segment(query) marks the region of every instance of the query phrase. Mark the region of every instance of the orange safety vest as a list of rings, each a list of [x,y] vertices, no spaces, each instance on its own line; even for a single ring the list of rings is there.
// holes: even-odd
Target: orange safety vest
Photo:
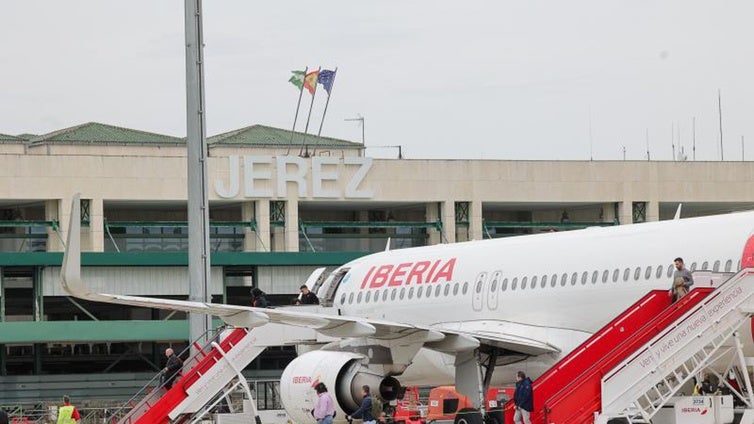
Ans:
[[[57,424],[76,424],[76,420],[72,418],[73,412],[75,408],[71,405],[60,406],[58,413]]]

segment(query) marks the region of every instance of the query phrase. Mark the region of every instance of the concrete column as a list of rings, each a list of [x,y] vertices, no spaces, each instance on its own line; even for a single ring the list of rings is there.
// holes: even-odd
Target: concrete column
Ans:
[[[603,215],[602,221],[608,223],[606,222],[613,223],[618,217],[617,215],[616,217],[615,203],[607,203],[602,205]]]
[[[660,217],[659,212],[659,201],[655,200],[651,200],[647,202],[647,209],[646,214],[647,222],[659,221]]]
[[[47,250],[51,252],[60,252],[64,250],[64,246],[62,240],[66,240],[68,223],[70,216],[71,198],[58,199],[45,201],[45,219],[49,221],[57,221],[59,225],[57,233],[53,228],[47,228],[48,238]]]
[[[469,238],[472,240],[482,240],[484,237],[483,231],[482,212],[482,204],[481,200],[474,200],[470,202],[470,207],[469,216],[470,220],[469,225]]]
[[[370,252],[371,240],[369,237],[369,228],[360,228],[359,232],[362,236],[358,244],[360,247],[359,251],[366,252]],[[365,210],[358,211],[358,220],[362,222],[369,222],[369,211]]]
[[[633,224],[633,204],[632,200],[628,199],[620,202],[619,207],[619,220],[621,225],[629,224]]]
[[[254,204],[256,224],[256,244],[257,242],[256,251],[272,251],[271,240],[270,215],[270,201],[265,199],[255,200]]]
[[[456,242],[456,228],[455,205],[455,200],[448,200],[441,203],[441,218],[443,229],[443,234],[444,238],[443,242],[448,243],[452,243]]]
[[[439,204],[435,202],[432,202],[425,204],[425,222],[436,222],[440,219],[439,214]],[[435,228],[427,228],[428,240],[428,245],[433,245],[438,244],[442,242],[442,234]]]
[[[290,252],[299,252],[299,227],[298,200],[289,200],[286,201],[285,208],[285,251]]]
[[[248,227],[244,227],[244,236],[243,251],[257,251],[257,243],[256,232]],[[252,201],[246,201],[241,204],[241,220],[246,223],[251,222],[255,217],[255,203]]]
[[[104,252],[104,239],[105,235],[104,228],[104,204],[103,199],[99,198],[100,199],[90,199],[90,207],[89,212],[90,212],[88,233],[89,241],[89,250],[95,252]]]

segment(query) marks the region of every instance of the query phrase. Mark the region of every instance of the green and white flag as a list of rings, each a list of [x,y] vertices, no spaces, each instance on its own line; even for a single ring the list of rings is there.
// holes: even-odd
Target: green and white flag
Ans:
[[[292,75],[289,80],[292,84],[296,86],[299,90],[303,89],[304,80],[305,76],[305,71],[301,71],[296,70],[292,71]]]

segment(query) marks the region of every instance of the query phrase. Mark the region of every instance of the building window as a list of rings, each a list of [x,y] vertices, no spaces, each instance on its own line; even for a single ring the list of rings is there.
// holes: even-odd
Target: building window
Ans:
[[[647,202],[633,202],[632,207],[632,215],[634,223],[641,223],[647,221],[646,216]]]

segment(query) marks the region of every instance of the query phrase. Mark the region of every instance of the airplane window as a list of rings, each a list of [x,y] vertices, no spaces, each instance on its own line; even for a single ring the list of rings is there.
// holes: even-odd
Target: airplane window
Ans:
[[[348,303],[351,304],[353,303],[354,297],[354,293],[352,292],[351,294],[350,292],[349,299]]]
[[[417,290],[417,298],[421,298],[423,293],[423,286],[419,286],[419,288]]]
[[[635,270],[634,275],[634,280],[638,281],[640,277],[641,273],[641,267],[637,267]]]
[[[592,275],[592,284],[596,284],[599,277],[599,271],[597,271],[595,270]]]
[[[359,304],[361,303],[362,299],[363,292],[359,292],[357,296],[357,301],[355,301]]]
[[[588,271],[587,273],[586,271],[582,273],[581,280],[581,284],[584,285],[587,283],[588,277]]]
[[[483,284],[484,283],[480,280],[478,280],[476,284],[475,292],[477,293],[481,293]]]
[[[652,267],[650,266],[649,265],[646,269],[645,274],[645,279],[648,280],[651,278],[652,271]]]
[[[521,281],[521,285],[520,286],[521,290],[522,290],[526,289],[528,280],[528,277],[523,277]]]
[[[726,261],[725,266],[725,272],[730,272],[732,267],[732,260],[730,259]]]
[[[713,268],[713,272],[718,272],[720,268],[720,260],[716,260],[714,263]]]
[[[346,294],[344,294],[346,293],[342,294],[340,302],[341,305],[345,304],[346,300]]]
[[[543,275],[541,278],[541,282],[540,286],[541,288],[545,288],[547,284],[547,275]]]
[[[436,287],[435,292],[435,297],[439,297],[441,290],[441,288],[442,286],[438,284]]]
[[[506,291],[507,289],[508,284],[508,280],[509,279],[505,278],[502,283],[501,288],[502,291]]]
[[[459,287],[459,283],[455,282],[453,288],[453,294],[455,297],[458,293]]]
[[[630,269],[628,268],[627,267],[624,271],[623,275],[623,279],[624,281],[628,281],[630,273]]]
[[[619,277],[620,271],[619,269],[615,269],[613,273],[613,274],[612,278],[613,282],[617,282]]]
[[[445,287],[444,292],[444,296],[448,296],[450,291],[450,284],[446,284]]]
[[[391,301],[395,301],[396,297],[398,292],[397,289],[392,289],[391,292],[391,296],[390,294]]]
[[[565,287],[564,286],[566,285],[568,277],[567,274],[563,273],[561,277],[561,286]]]
[[[603,283],[607,283],[609,276],[609,270],[604,270],[603,274],[602,275],[602,281]]]
[[[382,299],[383,302],[387,300],[389,290],[385,289],[387,290],[384,290],[383,294]]]
[[[403,288],[401,288],[399,295],[399,299],[402,300],[404,299],[406,292],[406,290],[404,286]]]
[[[367,291],[365,298],[365,303],[369,303],[371,299],[371,291]]]
[[[673,273],[674,265],[675,264],[671,264],[668,266],[667,277],[670,278],[671,278]]]
[[[690,271],[692,271],[692,272],[696,270],[697,264],[698,263],[694,262],[691,264]]]
[[[412,299],[413,297],[414,291],[414,287],[410,287],[408,293],[408,299]]]
[[[513,279],[511,285],[511,290],[516,290],[517,286],[518,278],[516,277],[514,278]]]
[[[571,276],[571,285],[575,285],[578,278],[578,273],[576,273],[574,272]]]
[[[701,269],[704,270],[708,270],[708,261],[704,261],[702,264]]]
[[[496,276],[493,280],[490,287],[490,291],[494,291],[497,289],[498,277]]]
[[[530,287],[531,289],[535,289],[537,284],[538,277],[537,276],[533,276],[531,280],[531,284]]]
[[[550,281],[551,287],[556,287],[557,281],[557,275],[555,274],[553,274]]]
[[[662,273],[664,269],[663,265],[658,265],[657,268],[656,274],[656,278],[659,279],[662,277]]]
[[[464,282],[462,290],[462,294],[465,295],[468,293],[468,282]]]

